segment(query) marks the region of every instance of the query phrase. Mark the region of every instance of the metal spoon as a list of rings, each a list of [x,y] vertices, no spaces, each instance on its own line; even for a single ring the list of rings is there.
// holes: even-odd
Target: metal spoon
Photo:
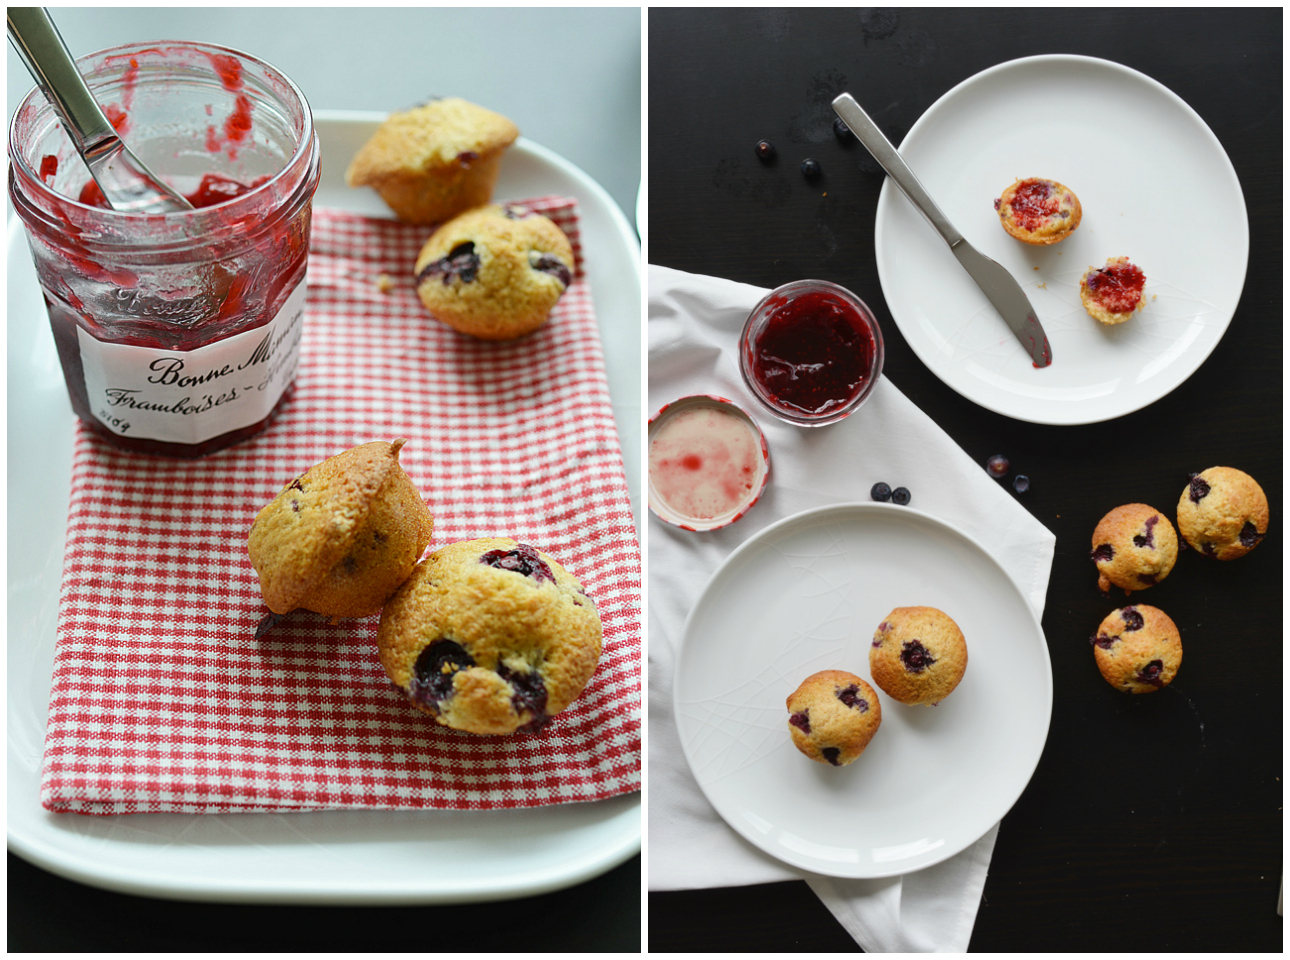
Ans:
[[[947,219],[895,148],[850,94],[844,93],[833,99],[833,109],[883,168],[897,186],[947,243],[960,264],[972,278],[1007,324],[1030,357],[1035,367],[1042,368],[1051,364],[1053,359],[1050,344],[1033,308],[1020,285],[1003,266],[977,251]]]
[[[38,85],[57,113],[62,124],[110,206],[120,212],[157,214],[193,210],[192,204],[157,177],[122,141],[86,85],[57,29],[44,8],[9,8],[6,13],[9,39]]]

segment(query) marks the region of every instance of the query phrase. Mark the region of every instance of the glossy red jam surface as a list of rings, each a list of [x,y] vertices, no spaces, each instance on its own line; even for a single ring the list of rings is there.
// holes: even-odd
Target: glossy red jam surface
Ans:
[[[751,375],[770,404],[798,415],[824,415],[848,404],[860,394],[872,377],[876,345],[872,331],[858,309],[838,295],[825,291],[802,292],[772,309],[766,324],[749,345],[752,354]]]
[[[1086,286],[1098,303],[1111,313],[1125,313],[1134,310],[1142,299],[1145,280],[1144,271],[1130,263],[1112,263],[1101,269],[1091,272],[1086,279]]]
[[[1057,213],[1059,208],[1059,198],[1053,194],[1050,182],[1038,179],[1031,179],[1022,182],[1013,195],[1009,204],[1016,224],[1023,229],[1033,231],[1041,225],[1045,219]]]
[[[184,196],[194,208],[208,207],[234,199],[247,193],[265,183],[270,177],[262,177],[248,184],[218,174],[206,173],[196,190]],[[106,209],[111,208],[95,180],[89,180],[80,191],[78,199],[80,203]],[[56,158],[47,157],[54,161],[56,170]]]

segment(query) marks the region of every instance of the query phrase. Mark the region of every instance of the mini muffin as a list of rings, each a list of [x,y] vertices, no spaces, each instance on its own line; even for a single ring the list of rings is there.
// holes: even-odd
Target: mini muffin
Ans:
[[[1127,257],[1109,258],[1103,268],[1090,267],[1080,281],[1080,295],[1082,304],[1090,315],[1101,323],[1108,325],[1122,324],[1143,308],[1145,301],[1144,291],[1145,277],[1141,269],[1129,262]]]
[[[379,658],[389,678],[414,706],[445,726],[474,733],[504,735],[525,727],[535,729],[576,700],[595,671],[602,646],[602,629],[597,610],[577,579],[546,553],[506,537],[457,542],[432,553],[388,602],[382,614],[378,635]]]
[[[835,766],[847,766],[862,754],[881,724],[881,706],[873,689],[862,679],[852,674],[836,670],[825,670],[808,677],[787,700],[789,732],[795,747],[810,759]]]
[[[1115,611],[1106,617],[1090,640],[1093,646],[1096,663],[1104,678],[1116,689],[1134,694],[1147,693],[1160,689],[1172,682],[1181,663],[1182,649],[1179,631],[1174,623],[1163,611],[1149,605],[1134,605]]]
[[[1207,556],[1222,560],[1231,560],[1242,556],[1254,549],[1266,534],[1269,522],[1269,505],[1263,490],[1253,478],[1239,470],[1227,467],[1213,467],[1193,476],[1180,498],[1177,511],[1178,528],[1187,543]]]
[[[257,516],[249,532],[248,547],[251,561],[258,574],[265,603],[275,615],[301,608],[334,618],[374,615],[411,573],[431,539],[434,519],[418,491],[397,460],[405,440],[362,444],[320,463],[290,482]]]
[[[1108,594],[1113,584],[1128,593],[1145,589],[1165,579],[1177,560],[1178,542],[1173,526],[1163,514],[1146,504],[1132,503],[1114,508],[1100,520],[1093,533],[1090,556],[1099,572],[1098,588]]]
[[[497,178],[502,154],[519,136],[518,129],[508,118],[458,98],[441,98],[390,116],[353,158],[346,172],[346,183],[352,187],[372,186],[402,221],[427,225],[442,222],[468,209],[489,203]]]
[[[1038,178],[1028,178],[1013,182],[994,203],[1003,228],[1014,238],[1031,245],[1050,245],[1065,239],[1078,227],[1082,217],[1082,209],[1079,200],[1069,188],[1055,181]]]
[[[909,705],[936,705],[957,687],[966,670],[968,655],[964,636],[955,621],[939,609],[919,606],[894,609],[877,628],[869,653],[871,676],[879,688],[899,702]]]
[[[493,205],[464,213],[440,227],[424,245],[414,267],[417,292],[424,306],[436,318],[459,331],[485,340],[508,340],[530,333],[544,324],[553,306],[572,281],[575,257],[568,239],[553,221],[514,205]]]

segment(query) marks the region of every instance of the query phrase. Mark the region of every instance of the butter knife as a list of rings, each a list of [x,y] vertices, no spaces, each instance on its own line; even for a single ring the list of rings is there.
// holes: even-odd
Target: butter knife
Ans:
[[[977,251],[947,219],[895,148],[851,95],[844,93],[833,99],[833,109],[884,169],[898,187],[947,243],[956,258],[1005,321],[1038,368],[1047,367],[1052,361],[1052,351],[1042,326],[1022,287],[1004,267]]]
[[[193,209],[192,204],[153,173],[120,139],[79,72],[59,32],[44,8],[10,8],[6,9],[8,36],[17,53],[54,109],[67,133],[111,207],[120,212],[162,214]]]

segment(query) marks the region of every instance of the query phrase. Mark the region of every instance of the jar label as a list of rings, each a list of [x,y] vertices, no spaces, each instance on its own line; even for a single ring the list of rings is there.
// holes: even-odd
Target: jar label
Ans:
[[[94,416],[117,435],[196,445],[234,430],[254,425],[267,418],[297,374],[307,287],[303,278],[270,323],[189,351],[176,351],[96,340],[82,328],[77,329],[88,400]]]

